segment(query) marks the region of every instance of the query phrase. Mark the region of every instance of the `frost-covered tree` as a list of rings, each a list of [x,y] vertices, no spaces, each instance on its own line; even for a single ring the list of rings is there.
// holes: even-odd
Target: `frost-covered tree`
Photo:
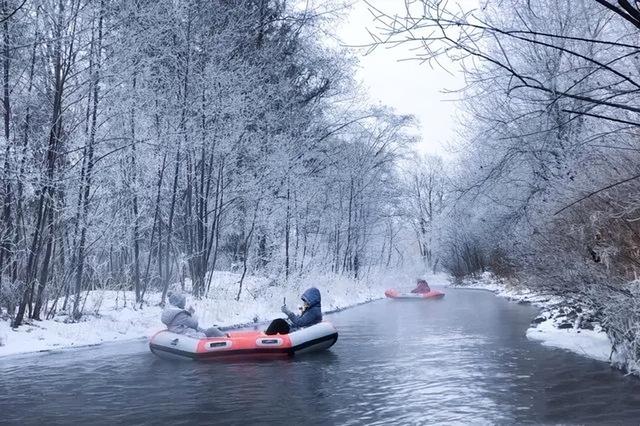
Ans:
[[[143,304],[148,291],[161,291],[163,300],[169,287],[189,277],[194,296],[206,296],[214,269],[237,269],[242,277],[236,289],[240,298],[246,274],[267,274],[285,281],[291,276],[317,270],[359,277],[376,265],[399,261],[396,251],[383,262],[380,253],[387,243],[386,235],[397,200],[397,163],[411,139],[406,132],[412,119],[361,103],[352,80],[353,59],[319,41],[330,13],[297,9],[280,0],[227,1],[7,0],[1,3],[2,133],[0,144],[0,303],[17,327],[27,318],[42,319],[65,311],[75,321],[83,315],[87,292],[94,289],[132,290],[136,303]]]

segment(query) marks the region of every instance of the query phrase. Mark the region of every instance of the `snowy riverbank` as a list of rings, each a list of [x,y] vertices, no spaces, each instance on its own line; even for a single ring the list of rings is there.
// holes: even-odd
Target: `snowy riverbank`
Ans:
[[[560,297],[535,293],[529,290],[501,280],[490,273],[485,273],[478,278],[465,280],[462,284],[454,286],[465,288],[473,288],[489,290],[504,298],[519,303],[529,303],[541,308],[541,312],[532,322],[531,326],[526,333],[527,338],[537,341],[546,346],[568,350],[583,356],[602,361],[616,363],[621,360],[613,350],[610,339],[597,322],[592,320],[590,312],[580,307],[575,307]]]
[[[328,312],[335,311],[383,297],[385,289],[406,282],[413,282],[414,277],[401,272],[392,272],[372,275],[358,281],[335,275],[318,275],[295,279],[285,287],[265,277],[246,277],[240,301],[236,301],[239,275],[228,272],[215,272],[208,297],[200,300],[188,297],[187,305],[193,306],[201,326],[217,325],[223,327],[230,327],[242,324],[265,322],[277,317],[285,316],[280,312],[284,297],[292,310],[301,303],[299,297],[306,287],[315,286],[321,290],[323,311]],[[50,320],[29,322],[17,330],[11,329],[8,321],[0,321],[0,357],[24,353],[55,350],[149,337],[164,328],[160,321],[160,293],[147,294],[142,309],[132,304],[133,292],[93,291],[88,296],[85,306],[85,314],[80,322],[74,323],[68,322],[66,316],[60,315]]]

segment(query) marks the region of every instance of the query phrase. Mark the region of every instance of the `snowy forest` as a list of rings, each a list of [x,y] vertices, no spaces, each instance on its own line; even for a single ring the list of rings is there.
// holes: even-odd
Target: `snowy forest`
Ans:
[[[374,266],[403,262],[396,239],[400,212],[398,163],[411,141],[412,118],[363,103],[352,77],[353,59],[339,48],[317,41],[325,28],[324,12],[292,9],[283,1],[165,1],[7,0],[2,2],[2,207],[0,233],[1,304],[16,328],[27,318],[44,319],[63,312],[78,320],[83,314],[83,291],[95,289],[133,290],[136,303],[143,304],[146,292],[162,292],[163,301],[170,284],[191,279],[191,291],[196,298],[207,294],[213,269],[233,270],[241,275],[236,291],[240,299],[244,277],[251,274],[272,275],[283,281],[313,269],[357,278]]]

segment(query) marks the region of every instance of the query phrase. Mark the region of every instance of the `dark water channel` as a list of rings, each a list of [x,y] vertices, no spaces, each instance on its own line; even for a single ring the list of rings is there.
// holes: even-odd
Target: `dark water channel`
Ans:
[[[144,341],[50,354],[0,359],[0,423],[21,424],[389,424],[485,424],[489,423],[634,424],[640,423],[640,380],[624,376],[603,363],[547,347],[525,339],[525,331],[536,312],[535,308],[513,304],[482,291],[447,289],[447,296],[441,301],[397,301],[385,300],[360,306],[328,317],[339,329],[340,339],[330,351],[283,360],[215,363],[172,362],[155,358]]]

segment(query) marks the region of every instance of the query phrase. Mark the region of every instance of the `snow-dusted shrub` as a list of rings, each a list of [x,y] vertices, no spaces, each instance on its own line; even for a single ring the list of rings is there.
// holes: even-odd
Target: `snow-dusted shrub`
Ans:
[[[601,301],[603,317],[602,324],[614,344],[615,351],[620,355],[621,363],[620,367],[625,368],[629,373],[640,375],[640,281],[633,281],[622,288],[618,291],[609,294]]]

